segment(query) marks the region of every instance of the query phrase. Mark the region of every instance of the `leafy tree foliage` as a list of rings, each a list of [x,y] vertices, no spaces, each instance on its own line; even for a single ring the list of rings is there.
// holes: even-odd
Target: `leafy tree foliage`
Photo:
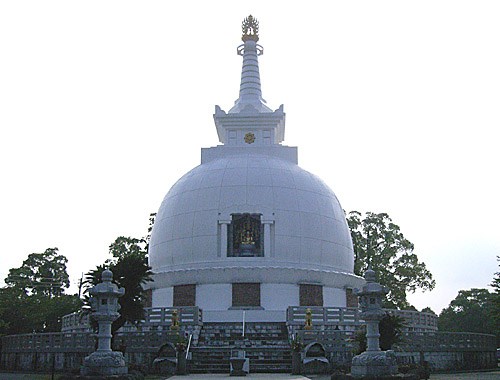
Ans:
[[[152,230],[155,222],[156,216],[158,214],[154,213],[150,213],[149,220],[148,230],[147,231],[147,235],[144,239],[146,243],[145,251],[149,252],[149,245],[151,237]]]
[[[436,314],[430,307],[426,307],[422,309],[421,312]]]
[[[405,309],[410,306],[407,300],[407,292],[414,292],[418,289],[431,290],[435,287],[435,283],[430,272],[424,263],[419,261],[417,255],[413,253],[414,245],[404,237],[398,225],[394,224],[388,214],[368,212],[364,215],[357,211],[352,211],[347,215],[347,220],[351,233],[354,248],[355,260],[354,270],[356,275],[362,275],[367,270],[369,265],[376,271],[379,282],[390,289],[385,307]]]
[[[495,273],[495,277],[490,285],[494,288],[493,300],[492,315],[495,326],[497,336],[500,341],[500,271]],[[497,256],[497,260],[500,266],[500,256]]]
[[[78,296],[62,294],[69,285],[69,279],[66,269],[67,258],[59,253],[57,248],[49,248],[43,253],[31,253],[20,268],[11,268],[5,282],[7,286],[0,289],[0,335],[39,332],[51,332],[60,331],[62,316],[78,310],[81,306],[81,302]]]
[[[108,267],[113,273],[113,278],[115,283],[120,287],[125,288],[125,295],[118,300],[121,307],[119,311],[120,316],[112,325],[112,332],[113,334],[127,322],[136,323],[143,319],[144,315],[144,305],[145,297],[143,286],[148,282],[152,281],[152,273],[151,268],[148,264],[146,245],[146,240],[120,236],[109,246],[109,251],[112,257],[103,264],[90,271],[86,274],[85,285],[87,290],[101,281],[101,274]],[[88,297],[85,302],[88,306]]]
[[[391,349],[393,344],[396,344],[402,340],[402,330],[405,324],[405,322],[403,318],[390,313],[386,313],[380,321],[379,326],[380,339],[379,337],[380,348],[385,351]],[[359,353],[366,351],[367,346],[366,335],[366,329],[364,328],[359,330],[355,338],[359,345]]]
[[[380,346],[382,350],[390,350],[393,344],[400,342],[402,338],[402,330],[405,324],[404,318],[388,313],[384,317],[380,322],[379,326],[380,334]]]
[[[6,335],[36,332],[59,332],[61,328],[62,316],[77,311],[81,306],[81,301],[77,295],[63,295],[51,298],[43,296],[31,295],[33,296],[21,296],[9,288],[2,288],[0,291],[0,319],[4,322],[0,324],[0,335]]]
[[[488,333],[493,334],[497,333],[494,324],[493,314],[494,300],[494,294],[490,293],[487,289],[480,289],[475,288],[468,290],[461,290],[455,299],[451,301],[450,305],[441,312],[438,319],[438,327],[440,331],[463,332]]]
[[[36,295],[50,297],[58,297],[64,293],[64,289],[68,288],[70,284],[66,266],[68,260],[65,256],[58,253],[58,248],[48,248],[42,253],[31,253],[23,263],[21,267],[10,269],[7,278],[4,280],[8,287],[15,289],[27,295]]]

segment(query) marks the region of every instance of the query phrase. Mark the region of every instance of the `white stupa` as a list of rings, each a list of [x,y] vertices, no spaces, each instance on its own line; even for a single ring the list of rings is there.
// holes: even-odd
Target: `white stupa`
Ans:
[[[243,61],[239,98],[227,113],[216,105],[214,119],[221,145],[202,150],[201,164],[186,174],[173,185],[160,206],[151,236],[149,256],[155,280],[152,286],[152,307],[198,306],[202,309],[204,321],[239,321],[245,309],[247,321],[285,321],[287,306],[346,306],[346,294],[350,289],[363,286],[364,280],[353,274],[354,254],[350,235],[343,210],[335,194],[322,180],[297,166],[297,148],[282,145],[285,129],[285,115],[282,105],[273,112],[262,98],[258,60],[264,49],[258,43],[258,22],[250,15],[243,23],[243,43],[237,50]]]

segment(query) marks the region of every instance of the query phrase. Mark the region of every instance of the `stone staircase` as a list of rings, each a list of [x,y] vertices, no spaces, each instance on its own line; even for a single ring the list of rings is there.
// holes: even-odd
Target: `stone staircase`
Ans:
[[[291,372],[291,356],[286,323],[282,323],[247,323],[245,327],[245,334],[243,338],[242,323],[204,323],[199,335],[197,344],[191,347],[191,359],[188,363],[190,373],[229,373],[230,366],[229,361],[232,351],[245,350],[246,357],[250,359],[250,372]]]

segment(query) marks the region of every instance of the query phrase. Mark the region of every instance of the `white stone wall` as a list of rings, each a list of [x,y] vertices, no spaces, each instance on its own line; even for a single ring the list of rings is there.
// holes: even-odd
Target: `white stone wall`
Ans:
[[[173,303],[173,287],[164,287],[166,288],[161,288],[153,290],[152,293],[152,307],[171,307]]]
[[[288,306],[293,305],[299,305],[299,286],[292,284],[261,284],[261,305],[264,309],[269,310],[286,310]]]
[[[323,287],[323,303],[325,307],[329,307],[333,306],[338,307],[346,307],[346,293],[345,289],[341,289],[328,287]]]
[[[197,305],[204,311],[215,310],[226,310],[230,308],[232,304],[232,284],[201,284],[196,286],[196,301]]]
[[[261,293],[261,307],[267,311],[285,311],[290,306],[295,306],[299,305],[299,284],[278,283],[261,283],[260,289]],[[203,310],[205,317],[207,312],[218,311],[226,311],[232,308],[232,285],[230,284],[200,284],[196,285],[196,306]],[[327,287],[323,287],[323,299],[325,307],[333,306],[338,307],[346,307],[345,289]],[[152,307],[173,307],[173,287],[166,287],[153,290],[152,295]],[[229,317],[232,320],[234,316]]]

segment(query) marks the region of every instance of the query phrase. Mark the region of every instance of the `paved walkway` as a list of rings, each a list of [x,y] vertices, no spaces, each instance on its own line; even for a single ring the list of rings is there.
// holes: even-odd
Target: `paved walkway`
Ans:
[[[242,379],[249,380],[253,379],[266,380],[273,380],[277,379],[288,380],[305,380],[309,379],[316,380],[329,380],[331,376],[311,376],[307,377],[284,374],[250,374],[245,377],[230,377],[229,375],[219,374],[211,374],[209,375],[201,375],[175,376],[168,379],[171,380],[185,380],[189,379],[198,380],[217,380]],[[500,370],[497,371],[487,372],[463,373],[451,374],[432,374],[429,380],[500,380]]]
[[[431,375],[430,379],[433,380],[491,380],[500,380],[500,370],[496,370],[498,371],[486,372],[465,373],[451,374],[439,374]]]
[[[189,379],[198,380],[225,380],[234,379],[249,380],[253,379],[266,380],[282,379],[283,380],[307,380],[310,378],[298,375],[282,374],[250,374],[244,377],[230,377],[229,374],[208,374],[206,375],[198,375],[178,376],[174,376],[168,379],[171,380],[185,380]]]
[[[178,376],[170,377],[169,380],[225,380],[233,379],[250,380],[254,379],[261,380],[306,380],[310,379],[315,380],[329,380],[330,376],[312,376],[308,377],[285,374],[250,374],[245,377],[231,377],[227,374],[209,374],[205,375],[198,375]],[[488,372],[462,373],[452,374],[435,374],[431,375],[430,380],[500,380],[500,370]],[[50,380],[51,376],[47,374],[28,374],[0,373],[0,380]],[[155,379],[162,379],[162,377],[155,377]],[[55,377],[57,380],[57,373]]]

